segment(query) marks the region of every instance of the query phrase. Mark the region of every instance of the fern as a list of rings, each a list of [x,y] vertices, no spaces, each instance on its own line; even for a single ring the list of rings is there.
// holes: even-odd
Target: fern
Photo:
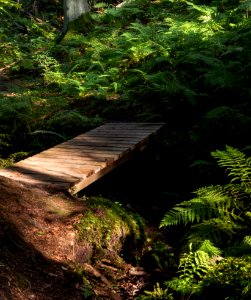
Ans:
[[[251,255],[251,236],[246,236],[241,240],[243,241],[236,242],[232,245],[230,247],[226,247],[224,250],[225,255],[228,256],[232,256],[239,257],[245,255]]]
[[[47,123],[48,128],[53,130],[49,130],[47,131],[52,131],[57,133],[57,135],[63,136],[67,135],[74,136],[72,135],[76,135],[77,130],[78,132],[85,130],[90,129],[101,124],[102,123],[102,119],[97,116],[95,117],[88,117],[75,110],[63,110],[65,111],[60,111],[54,114]]]
[[[213,152],[212,151],[212,156],[216,159],[219,165],[220,166],[226,168],[227,171],[229,176],[232,177],[231,182],[232,183],[237,181],[239,183],[243,186],[244,186],[246,192],[250,194],[251,192],[251,157],[247,158],[245,154],[238,150],[230,146],[226,146],[226,150],[224,151],[217,150]]]
[[[211,186],[199,189],[195,193],[197,197],[183,202],[176,205],[166,213],[160,223],[160,227],[183,224],[185,225],[189,224],[192,226],[186,236],[188,241],[194,243],[197,247],[205,240],[210,240],[220,246],[224,243],[224,240],[230,240],[236,235],[238,231],[243,230],[245,222],[249,222],[249,214],[244,212],[249,208],[244,200],[251,199],[247,196],[247,192],[250,193],[250,175],[251,171],[250,158],[246,158],[244,154],[238,150],[231,147],[227,146],[225,151],[216,151],[211,154],[217,159],[219,165],[226,168],[232,178],[230,184],[223,186]],[[240,185],[232,183],[236,181],[242,182]]]
[[[10,141],[10,135],[5,133],[0,133],[0,150],[3,146],[7,147],[11,145],[9,143]]]
[[[215,256],[219,256],[222,252],[219,248],[214,245],[210,240],[204,239],[199,248],[199,250],[203,251],[208,254],[210,258]]]
[[[190,251],[189,253],[185,253],[181,256],[180,261],[179,267],[178,274],[180,274],[180,278],[189,278],[193,279],[197,276],[200,278],[211,269],[210,260],[210,258],[208,254],[202,250],[192,251],[192,244],[190,244]]]
[[[54,136],[58,138],[59,138],[64,141],[65,139],[65,137],[64,136],[52,131],[44,130],[35,130],[35,131],[30,134],[33,135],[43,135]]]
[[[246,14],[247,19],[248,18],[250,13],[251,7],[251,1],[249,0],[243,0],[245,1],[241,1],[240,4],[239,4],[237,9],[242,10],[244,10]]]
[[[179,299],[189,299],[193,293],[195,293],[198,287],[198,282],[194,279],[188,278],[190,277],[180,279],[179,277],[174,277],[169,281],[165,282],[167,286],[177,293],[181,294],[183,296]]]
[[[209,254],[210,253],[210,243],[214,243],[219,249],[224,249],[224,253],[237,255],[237,253],[250,253],[250,238],[246,237],[241,243],[239,239],[249,233],[250,214],[250,172],[251,168],[250,161],[242,152],[229,146],[226,146],[226,151],[216,151],[212,152],[212,156],[217,159],[219,166],[224,167],[232,178],[229,184],[223,185],[211,186],[198,189],[195,193],[196,197],[190,200],[182,202],[176,205],[166,213],[160,223],[160,227],[164,227],[178,225],[190,225],[188,230],[184,237],[187,242],[194,245],[195,249],[201,249]],[[208,250],[209,252],[205,251],[207,244],[203,243],[208,240]],[[218,248],[211,249],[211,253]],[[234,239],[238,241],[233,244]]]
[[[22,159],[23,159],[28,156],[29,153],[27,152],[17,152],[10,155],[10,156],[5,159],[2,159],[0,156],[0,168],[4,168],[8,167],[12,165],[16,162]]]
[[[177,292],[181,293],[183,295],[191,295],[188,298],[197,291],[198,287],[198,280],[204,277],[212,268],[212,265],[209,254],[202,250],[193,251],[191,243],[189,246],[189,253],[185,253],[181,255],[179,267],[177,274],[180,277],[176,277],[171,280],[166,282],[166,285],[171,288]]]
[[[20,4],[12,0],[0,0],[0,15],[9,15],[9,11],[8,13],[7,8],[13,8],[11,7],[20,8]]]
[[[154,285],[153,291],[144,291],[144,294],[136,298],[138,300],[153,300],[155,299],[174,300],[172,293],[169,292],[168,288],[163,289],[158,282]]]
[[[231,203],[231,198],[226,194],[221,186],[210,186],[204,188],[198,189],[195,193],[197,197],[188,201],[185,201],[176,205],[176,206],[167,212],[162,220],[161,219],[160,227],[163,227],[172,225],[185,224],[199,222],[218,216],[230,215],[228,209]]]
[[[225,241],[230,240],[236,233],[240,226],[234,222],[229,218],[226,217],[222,218],[213,218],[192,226],[188,233],[186,237],[187,241],[194,244],[194,246],[199,247],[205,240],[209,240],[214,243],[218,246],[224,245]]]

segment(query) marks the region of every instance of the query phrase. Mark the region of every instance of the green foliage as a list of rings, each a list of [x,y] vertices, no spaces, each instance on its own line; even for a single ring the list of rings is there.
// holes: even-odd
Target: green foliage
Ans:
[[[198,189],[195,193],[197,197],[191,200],[182,202],[178,204],[173,208],[167,212],[161,222],[160,227],[163,227],[173,225],[177,225],[181,223],[186,224],[190,223],[199,222],[210,219],[214,217],[220,217],[234,215],[228,210],[230,206],[231,200],[224,190],[221,186],[211,186],[207,187]]]
[[[198,246],[206,240],[208,239],[214,243],[219,246],[224,245],[225,240],[233,239],[237,233],[240,228],[231,218],[227,217],[222,217],[220,218],[212,218],[209,220],[205,220],[195,225],[192,225],[189,231],[185,237],[188,241],[193,243],[195,247]]]
[[[56,130],[57,133],[66,134],[64,135],[69,136],[73,134],[74,131],[75,135],[80,132],[83,132],[102,124],[102,119],[97,116],[92,118],[93,117],[88,117],[84,115],[77,111],[71,110],[62,110],[57,112],[49,119],[47,123],[47,127]]]
[[[4,98],[0,98],[0,123],[2,134],[8,133],[10,135],[18,135],[23,136],[25,133],[30,131],[30,126],[32,118],[33,120],[30,98],[28,97],[17,97],[12,100],[11,103]]]
[[[14,1],[0,0],[0,65],[9,77],[9,83],[0,90],[0,166],[5,167],[33,152],[39,151],[101,124],[106,119],[168,121],[168,129],[162,143],[166,145],[164,160],[173,161],[173,169],[167,164],[171,174],[176,173],[182,163],[198,168],[205,176],[208,183],[213,166],[207,157],[207,153],[226,144],[241,146],[249,144],[251,117],[250,98],[251,42],[250,1],[214,1],[200,0],[196,1],[174,0],[152,1],[142,0],[130,1],[120,8],[115,8],[116,1],[106,3],[93,1],[92,27],[88,33],[69,34],[59,46],[54,43],[61,26],[61,4],[48,3],[48,7],[43,7],[39,16],[35,19],[30,12],[30,3],[24,0],[22,10],[15,11],[21,6]],[[185,225],[186,235],[177,278],[172,280],[167,290],[156,285],[153,292],[145,293],[148,299],[172,298],[170,288],[177,293],[188,297],[197,290],[198,283],[214,265],[215,258],[219,256],[240,256],[250,254],[250,159],[235,148],[227,146],[225,151],[218,150],[211,153],[219,165],[227,170],[231,181],[226,186],[210,185],[196,190],[193,199],[179,203],[167,212],[161,222],[160,227],[177,226],[181,228]],[[94,201],[91,214],[86,216],[89,223],[83,220],[79,228],[80,237],[87,234],[97,226],[102,234],[90,238],[90,242],[96,240],[98,247],[112,245],[112,237],[120,236],[122,226],[129,237],[123,247],[133,247],[143,234],[140,218],[129,216],[118,210],[112,215],[108,203],[98,204]],[[165,245],[158,242],[149,253],[160,270],[168,270],[174,258]],[[112,219],[106,224],[100,220],[100,213]],[[16,86],[12,86],[15,78],[20,79]],[[180,192],[181,183],[180,177],[177,185]],[[88,297],[88,287],[83,293]],[[199,184],[193,177],[193,184]],[[191,243],[194,249],[189,249]],[[183,173],[184,168],[178,172]]]
[[[161,288],[159,283],[156,283],[156,284],[153,289],[153,291],[144,291],[144,294],[136,298],[136,299],[141,300],[148,300],[161,299],[170,300],[174,300],[172,293],[169,292],[168,288]]]
[[[236,182],[240,184],[244,189],[244,190],[247,194],[251,194],[251,157],[247,158],[244,153],[240,152],[239,150],[229,146],[226,146],[226,150],[224,151],[220,151],[218,150],[212,153],[212,155],[218,162],[219,166],[226,168],[228,174],[232,179],[231,178],[231,183]]]
[[[221,254],[228,256],[243,256],[250,255],[251,251],[251,243],[249,226],[250,222],[249,214],[250,208],[250,173],[251,169],[250,162],[250,158],[247,158],[244,153],[232,147],[227,146],[225,151],[216,151],[212,152],[212,156],[217,160],[219,166],[226,168],[230,177],[232,177],[230,184],[213,186],[198,189],[195,193],[197,197],[193,199],[179,203],[169,210],[163,218],[159,227],[164,227],[182,224],[190,225],[185,236],[186,239],[189,244],[189,253],[181,254],[180,259],[179,269],[177,273],[178,277],[166,282],[168,286],[182,295],[196,295],[201,287],[203,292],[201,299],[211,299],[208,295],[208,290],[211,294],[217,290],[219,294],[223,294],[230,299],[237,299],[241,290],[244,300],[250,293],[250,286],[247,279],[239,280],[243,261],[233,270],[223,270],[214,263],[222,259]],[[233,268],[235,259],[224,260],[226,263],[219,264],[225,268]],[[238,278],[237,282],[233,281],[234,275]],[[192,252],[192,244],[196,249]],[[228,265],[227,261],[231,261],[231,265]],[[249,270],[247,266],[244,272]],[[230,274],[229,278],[225,273]]]
[[[246,258],[234,258],[232,257],[224,259],[211,271],[204,277],[200,284],[200,291],[199,295],[200,299],[211,299],[217,295],[221,295],[222,299],[249,299],[251,291],[251,266],[250,257]]]
[[[196,106],[199,95],[209,93],[208,89],[198,92],[205,83],[214,86],[224,88],[236,83],[235,73],[230,68],[228,72],[234,79],[230,82],[227,78],[222,84],[215,81],[225,78],[222,74],[225,64],[222,57],[242,54],[242,46],[230,47],[226,45],[235,33],[231,33],[221,38],[221,30],[227,28],[228,23],[224,17],[219,15],[216,7],[197,4],[187,1],[166,1],[150,3],[146,1],[134,1],[119,9],[115,9],[110,6],[106,7],[103,3],[95,3],[100,12],[92,14],[94,29],[87,35],[70,35],[62,44],[33,56],[43,73],[46,85],[58,86],[62,92],[72,96],[93,97],[103,99],[121,99],[125,102],[124,107],[133,106],[141,117],[147,119],[159,117],[166,111],[161,108],[173,104],[182,94],[189,103]],[[191,63],[195,66],[192,72],[189,71]],[[153,98],[161,104],[154,106]],[[141,110],[143,103],[145,111]],[[218,80],[216,75],[217,71],[219,73]],[[200,81],[205,78],[204,83]],[[109,28],[111,23],[113,28]],[[191,85],[186,84],[191,81]]]
[[[187,239],[197,245],[206,240],[212,241],[220,246],[224,245],[224,240],[231,240],[244,226],[243,221],[246,220],[245,211],[250,207],[242,201],[248,198],[250,183],[249,175],[251,170],[250,159],[245,156],[242,152],[234,148],[227,146],[225,151],[216,151],[212,152],[212,156],[216,158],[220,166],[225,167],[233,179],[229,185],[221,186],[211,186],[198,189],[195,193],[197,198],[182,202],[178,204],[167,212],[160,223],[160,227],[182,224],[191,224],[190,229],[186,236]],[[240,185],[232,183],[238,180]],[[194,225],[192,223],[199,223]]]
[[[95,297],[95,292],[94,292],[92,287],[88,279],[83,275],[82,274],[83,283],[84,287],[81,287],[82,293],[84,297],[84,299],[93,299],[94,295]]]
[[[202,243],[199,248],[199,250],[204,252],[208,254],[210,258],[212,257],[219,256],[221,254],[221,250],[213,245],[211,241],[209,240],[204,239]]]
[[[251,253],[251,237],[249,236],[244,236],[244,237],[242,240],[234,242],[233,245],[232,245],[228,247],[224,250],[225,254],[225,256],[229,257],[230,256],[239,257],[249,255],[250,257]]]
[[[184,296],[187,295],[189,299],[189,297],[193,294],[197,292],[198,286],[198,281],[206,275],[212,268],[212,263],[208,254],[208,253],[202,250],[192,251],[192,243],[189,246],[189,253],[183,253],[180,258],[180,261],[177,273],[178,277],[175,277],[170,280],[166,282],[166,285],[177,293]],[[204,248],[208,249],[209,248],[204,245]]]
[[[29,91],[17,89],[16,93],[10,96],[0,97],[0,147],[2,160],[1,165],[6,166],[18,160],[19,156],[17,153],[22,152],[37,152],[50,147],[67,139],[100,125],[103,121],[100,117],[96,116],[92,117],[88,117],[78,110],[70,108],[69,100],[60,96],[59,97],[44,90],[39,94]]]
[[[239,129],[250,124],[251,120],[242,105],[238,107],[223,99],[233,98],[238,89],[238,103],[245,102],[250,94],[248,75],[250,71],[250,56],[248,51],[250,43],[250,21],[247,17],[248,1],[229,6],[225,3],[222,11],[222,2],[203,3],[199,1],[131,1],[121,8],[114,8],[112,3],[94,2],[95,10],[91,15],[93,27],[88,34],[71,34],[59,45],[54,44],[56,33],[54,25],[60,25],[56,15],[52,16],[50,7],[48,15],[43,8],[43,14],[39,20],[27,15],[21,15],[8,27],[17,28],[15,37],[8,38],[9,32],[3,25],[0,50],[0,59],[2,66],[8,65],[13,74],[21,76],[28,75],[39,81],[42,86],[58,92],[63,96],[72,98],[73,108],[82,99],[85,114],[101,112],[105,117],[112,118],[115,106],[119,116],[130,110],[130,117],[142,120],[170,120],[172,129],[173,121],[185,117],[187,132],[194,137],[192,143],[204,145],[208,135],[213,139],[227,119],[232,130],[238,134]],[[51,128],[39,128],[35,129],[55,131]],[[86,100],[93,100],[92,104],[84,102]],[[194,119],[194,113],[200,117]],[[189,152],[189,145],[184,145]],[[59,10],[56,4],[54,10]],[[202,105],[203,109],[197,114]]]
[[[123,247],[126,247],[126,252],[129,253],[130,249],[136,252],[133,254],[137,255],[137,248],[142,246],[145,238],[144,229],[144,223],[142,218],[129,212],[120,205],[102,197],[93,197],[89,199],[84,197],[84,200],[88,206],[88,210],[84,214],[82,219],[77,226],[80,241],[82,239],[94,246],[102,252],[102,249],[108,249],[112,252],[123,253]],[[133,260],[133,256],[129,259]]]
[[[3,160],[0,156],[0,168],[5,168],[10,166],[14,164],[15,162],[20,160],[23,159],[28,156],[29,153],[25,152],[17,152],[10,155],[10,156],[4,159]]]
[[[148,254],[149,255],[150,253],[151,257],[151,260],[154,262],[152,263],[161,270],[164,271],[170,270],[175,267],[176,267],[176,261],[175,263],[174,253],[173,253],[168,245],[160,241],[153,241],[153,243]],[[148,259],[150,262],[149,258]]]
[[[181,256],[179,265],[179,269],[178,274],[180,274],[180,278],[188,279],[194,279],[195,276],[199,278],[202,278],[208,271],[211,267],[210,262],[210,258],[208,254],[204,251],[200,250],[194,251],[192,251],[192,244],[190,244],[190,249],[189,253],[185,253]]]
[[[9,13],[7,9],[14,8],[12,7],[19,8],[20,6],[20,4],[14,1],[10,0],[0,0],[0,15],[6,15],[6,14],[8,15]]]

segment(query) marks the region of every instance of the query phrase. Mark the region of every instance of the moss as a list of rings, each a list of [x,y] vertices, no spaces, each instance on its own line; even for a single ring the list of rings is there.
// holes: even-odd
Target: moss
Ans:
[[[80,241],[84,241],[92,245],[98,252],[102,252],[106,251],[115,252],[119,254],[123,253],[124,248],[126,247],[126,251],[132,251],[140,248],[143,244],[145,238],[144,231],[144,222],[139,216],[132,213],[123,208],[120,204],[111,201],[101,197],[91,197],[93,198],[86,199],[88,207],[77,227]]]
[[[91,18],[89,13],[85,13],[87,14],[82,14],[80,17],[75,20],[70,22],[68,31],[73,33],[77,32],[81,32],[87,33],[89,28],[90,28],[91,24]]]
[[[248,257],[241,257],[239,258],[231,257],[224,259],[210,272],[204,277],[200,284],[201,291],[200,289],[199,299],[205,299],[203,300],[211,299],[217,295],[221,295],[221,299],[229,299],[233,300],[238,299],[250,299],[251,291],[251,257],[247,256]]]
[[[23,274],[16,272],[15,274],[15,278],[18,286],[20,289],[25,290],[31,287],[31,283],[30,282]]]

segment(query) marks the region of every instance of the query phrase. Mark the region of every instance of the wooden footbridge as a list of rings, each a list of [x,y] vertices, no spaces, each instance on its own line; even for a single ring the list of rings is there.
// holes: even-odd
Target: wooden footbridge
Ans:
[[[150,140],[164,125],[164,123],[106,123],[100,126],[63,143],[59,144],[54,147],[39,153],[26,159],[20,161],[8,168],[0,169],[0,175],[7,177],[28,185],[34,185],[40,188],[52,188],[62,190],[68,190],[71,194],[75,194],[132,157],[137,153],[143,150],[148,144]]]

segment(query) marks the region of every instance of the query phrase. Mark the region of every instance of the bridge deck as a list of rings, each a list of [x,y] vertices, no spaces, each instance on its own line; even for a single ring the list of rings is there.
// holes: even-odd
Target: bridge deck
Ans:
[[[72,194],[76,193],[109,172],[122,163],[129,159],[135,154],[143,150],[147,145],[150,139],[165,123],[107,123],[58,145],[21,161],[6,169],[0,169],[0,175],[11,178],[20,182],[45,188],[54,188],[63,190],[67,190]]]

